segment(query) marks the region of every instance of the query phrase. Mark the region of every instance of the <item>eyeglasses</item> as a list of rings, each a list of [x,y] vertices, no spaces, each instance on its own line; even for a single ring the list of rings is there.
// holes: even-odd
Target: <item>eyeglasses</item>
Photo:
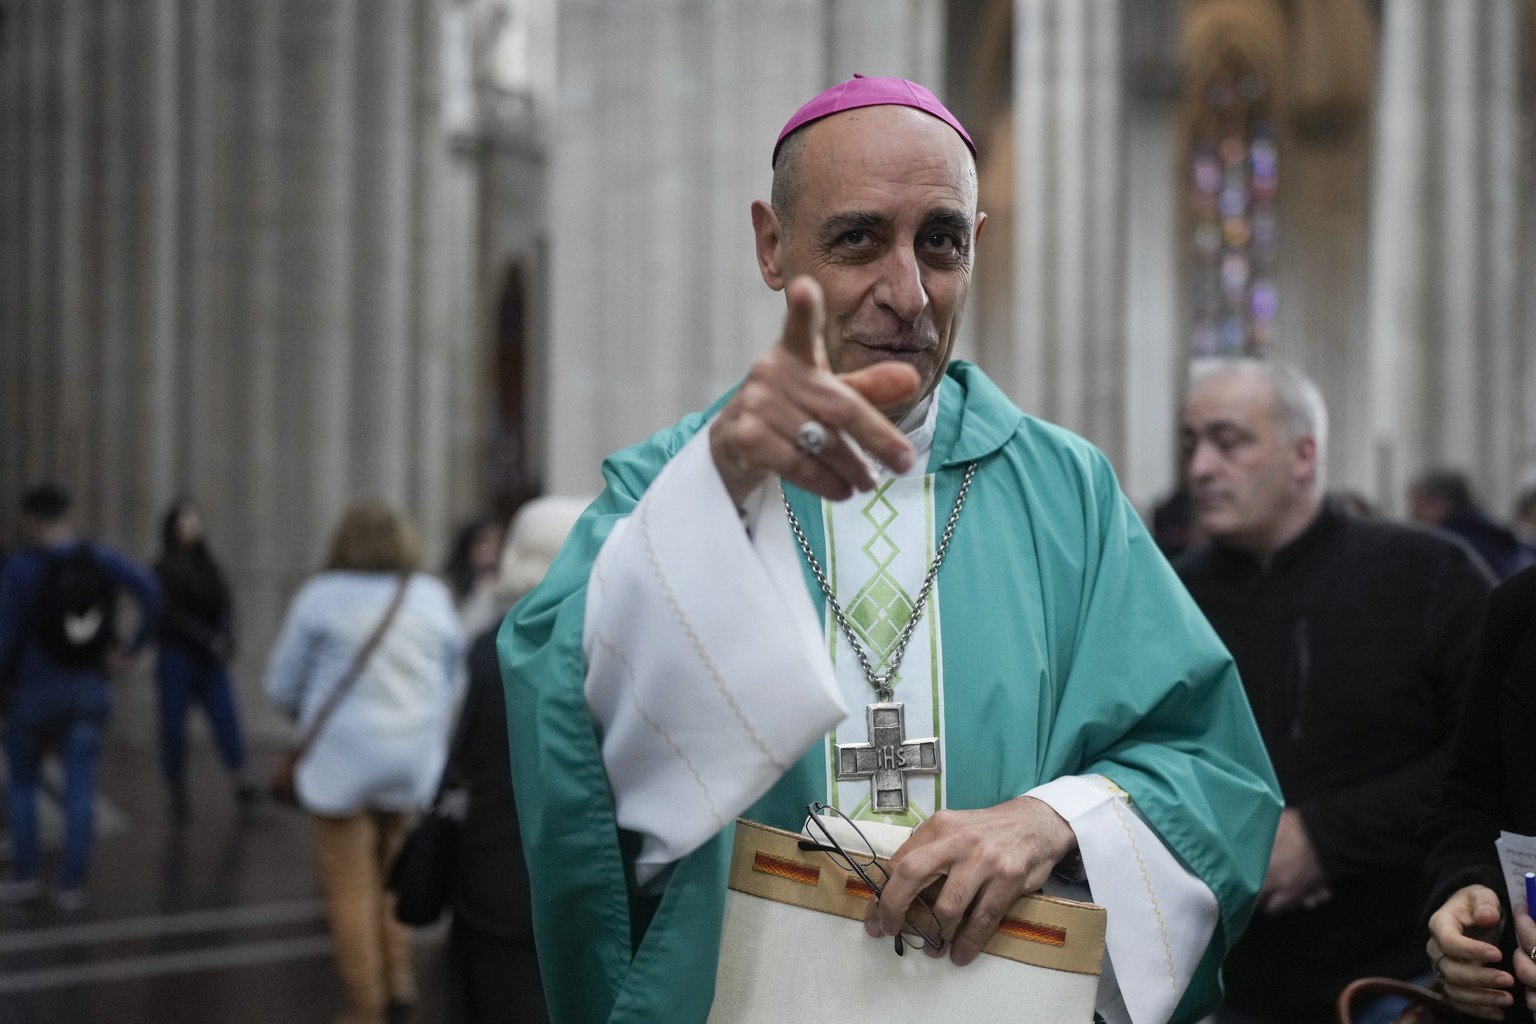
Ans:
[[[877,905],[890,878],[889,870],[876,858],[872,846],[857,825],[838,809],[813,801],[807,807],[806,830],[814,832],[821,839],[801,839],[798,847],[803,851],[817,851],[825,854],[868,886]],[[905,948],[943,950],[945,946],[941,926],[932,908],[923,896],[917,895],[909,907],[903,929],[895,936],[894,944],[896,955],[904,955]],[[843,844],[831,833],[821,815],[823,811],[829,811],[844,822],[856,838],[856,843]]]

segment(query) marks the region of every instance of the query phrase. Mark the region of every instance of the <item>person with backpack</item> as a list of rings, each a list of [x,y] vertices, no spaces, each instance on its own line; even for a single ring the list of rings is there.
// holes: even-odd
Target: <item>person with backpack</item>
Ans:
[[[43,897],[36,804],[42,758],[51,750],[62,758],[65,778],[63,858],[56,877],[55,902],[63,911],[79,910],[87,901],[85,884],[92,840],[92,813],[96,779],[111,702],[110,681],[148,638],[158,613],[160,588],[153,574],[117,550],[79,537],[72,522],[70,495],[57,484],[41,484],[26,491],[21,502],[22,523],[31,543],[9,558],[0,572],[0,667],[11,676],[5,738],[12,851],[12,877],[0,882],[0,904],[32,903]],[[126,591],[137,601],[139,615],[134,635],[125,643],[119,635],[119,596]]]

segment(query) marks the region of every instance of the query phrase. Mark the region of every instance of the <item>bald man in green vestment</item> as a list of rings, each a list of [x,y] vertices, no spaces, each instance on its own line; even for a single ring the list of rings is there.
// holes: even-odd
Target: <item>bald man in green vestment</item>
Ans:
[[[554,1021],[706,1021],[712,1001],[730,846],[737,815],[798,830],[810,801],[825,801],[857,819],[915,826],[865,924],[871,937],[897,933],[917,892],[931,890],[947,956],[961,966],[975,958],[1014,898],[1079,865],[1109,920],[1098,1012],[1109,1021],[1197,1020],[1219,1001],[1219,962],[1248,919],[1274,834],[1279,794],[1230,659],[1145,532],[1103,456],[1081,439],[1022,413],[975,367],[950,357],[986,216],[977,210],[975,153],[961,125],[922,87],[892,79],[853,79],[810,101],[787,126],[775,155],[773,201],[752,204],[759,271],[789,306],[779,338],[729,396],[605,462],[606,490],[582,518],[543,584],[521,603],[500,633],[517,795],[550,1010]],[[877,777],[849,769],[856,748],[908,753],[923,769]],[[875,710],[900,707],[900,741],[876,738]]]

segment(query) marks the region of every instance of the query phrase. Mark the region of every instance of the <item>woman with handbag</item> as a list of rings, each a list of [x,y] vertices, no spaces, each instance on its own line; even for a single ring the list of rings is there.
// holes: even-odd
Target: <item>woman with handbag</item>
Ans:
[[[413,1005],[417,997],[407,929],[394,920],[385,888],[385,873],[413,810],[429,800],[444,760],[455,682],[465,643],[451,597],[443,583],[419,571],[422,550],[415,528],[400,511],[375,500],[348,508],[336,532],[326,569],[305,583],[291,602],[269,660],[265,681],[268,697],[298,721],[302,732],[292,779],[298,803],[313,816],[316,852],[340,974],[350,1007],[337,1024],[381,1024],[389,1007]]]

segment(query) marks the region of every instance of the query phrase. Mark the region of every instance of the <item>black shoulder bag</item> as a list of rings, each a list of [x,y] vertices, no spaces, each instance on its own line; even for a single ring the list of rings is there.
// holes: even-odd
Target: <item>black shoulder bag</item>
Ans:
[[[456,748],[450,755],[433,802],[408,832],[391,866],[386,887],[395,894],[395,918],[404,924],[420,927],[435,923],[452,900],[459,836],[468,807],[469,793],[457,767]]]

